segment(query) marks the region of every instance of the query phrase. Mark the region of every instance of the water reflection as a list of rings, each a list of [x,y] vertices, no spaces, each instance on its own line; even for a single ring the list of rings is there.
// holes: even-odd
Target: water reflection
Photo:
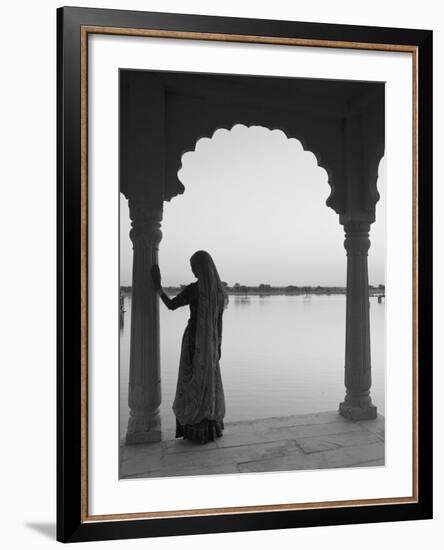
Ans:
[[[246,305],[250,304],[250,297],[248,296],[239,296],[235,295],[237,296],[231,296],[230,298],[230,302],[228,303],[234,303],[234,305]]]

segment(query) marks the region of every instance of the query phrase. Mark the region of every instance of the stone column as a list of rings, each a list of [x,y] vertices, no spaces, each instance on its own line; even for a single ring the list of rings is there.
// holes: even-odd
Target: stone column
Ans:
[[[128,402],[130,413],[125,444],[147,443],[161,440],[161,423],[159,411],[161,400],[159,319],[158,296],[151,280],[150,267],[158,261],[158,245],[162,236],[161,230],[162,208],[156,202],[134,198],[129,200],[130,214],[132,225],[130,235],[133,245],[132,295],[131,318],[130,363]]]
[[[346,235],[344,245],[347,252],[347,276],[346,323],[345,376],[346,395],[344,401],[340,403],[339,410],[341,415],[352,420],[374,419],[377,415],[376,407],[372,403],[370,395],[371,377],[370,333],[369,312],[368,277],[368,266],[367,259],[370,242],[369,236],[370,224],[363,222],[349,222],[344,227]]]

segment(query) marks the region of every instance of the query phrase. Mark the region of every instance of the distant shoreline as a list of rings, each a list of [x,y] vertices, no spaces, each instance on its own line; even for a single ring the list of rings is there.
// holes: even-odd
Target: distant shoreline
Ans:
[[[270,285],[250,286],[240,285],[237,287],[225,287],[227,294],[231,296],[239,296],[258,295],[262,296],[271,295],[331,295],[346,294],[346,287],[334,287],[320,286],[312,287],[306,286],[302,287],[290,285],[282,287],[274,287]],[[374,295],[385,295],[385,287],[381,285],[377,287],[369,285],[369,294]],[[173,286],[166,286],[162,289],[168,294],[173,295],[177,294],[183,289],[185,285],[179,287]],[[132,286],[121,286],[120,289],[121,294],[131,294],[132,290]]]

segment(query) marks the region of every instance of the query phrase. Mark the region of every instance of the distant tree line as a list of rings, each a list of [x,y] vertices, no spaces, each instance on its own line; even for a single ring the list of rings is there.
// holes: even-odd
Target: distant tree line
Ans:
[[[345,293],[345,287],[310,286],[305,285],[301,286],[295,285],[275,286],[270,284],[262,283],[254,286],[237,283],[230,287],[226,282],[223,282],[224,287],[229,294],[294,294],[298,295],[301,294],[336,294]]]
[[[231,286],[223,280],[222,284],[228,294],[283,294],[287,295],[291,294],[298,295],[302,294],[306,295],[317,294],[345,294],[347,287],[331,286],[309,286],[305,285],[301,286],[296,285],[274,286],[270,284],[262,283],[258,285],[244,285],[237,283]],[[182,284],[178,286],[168,286],[162,287],[166,292],[171,294],[180,292],[186,285]],[[385,285],[381,284],[377,286],[369,285],[369,293],[385,294]],[[131,286],[120,286],[121,294],[131,294]]]

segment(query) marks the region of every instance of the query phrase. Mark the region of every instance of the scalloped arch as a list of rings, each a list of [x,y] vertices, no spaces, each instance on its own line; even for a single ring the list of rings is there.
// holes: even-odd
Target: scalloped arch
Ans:
[[[229,124],[219,125],[215,128],[209,128],[200,132],[190,139],[190,145],[185,145],[179,154],[178,163],[175,172],[177,180],[177,192],[166,199],[170,200],[176,196],[184,193],[186,189],[180,179],[179,173],[183,166],[183,156],[189,153],[196,152],[197,145],[200,140],[205,138],[211,140],[215,137],[216,132],[220,130],[225,130],[231,132],[233,128],[240,125],[248,129],[255,127],[262,127],[270,132],[278,130],[282,132],[287,139],[296,139],[301,145],[304,152],[309,152],[313,154],[316,160],[317,166],[325,171],[327,175],[327,182],[330,188],[330,193],[326,200],[325,204],[330,207],[338,213],[340,213],[340,209],[337,204],[336,189],[333,179],[333,172],[320,148],[314,144],[312,139],[282,125],[276,125],[270,126],[263,123],[250,121],[236,121]]]

